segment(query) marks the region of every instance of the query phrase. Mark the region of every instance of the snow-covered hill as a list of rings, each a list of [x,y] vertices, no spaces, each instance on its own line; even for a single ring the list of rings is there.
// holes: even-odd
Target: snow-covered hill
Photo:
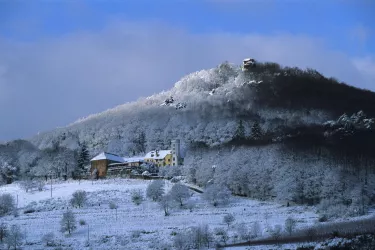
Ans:
[[[340,216],[356,216],[366,213],[370,205],[375,204],[374,162],[373,151],[375,144],[374,118],[375,114],[375,93],[354,88],[332,79],[326,78],[314,70],[283,67],[275,63],[257,63],[256,67],[244,72],[237,66],[224,63],[215,68],[196,72],[184,77],[169,90],[86,117],[65,127],[39,134],[27,141],[14,141],[0,146],[0,184],[26,178],[44,178],[51,173],[60,176],[61,172],[72,173],[77,164],[77,149],[85,142],[92,156],[101,151],[106,151],[124,156],[143,153],[156,149],[169,149],[171,139],[180,138],[185,152],[185,164],[179,170],[193,183],[203,187],[211,183],[218,183],[228,186],[233,193],[258,199],[290,201],[301,204],[320,205],[322,219]]]
[[[133,150],[135,137],[142,132],[146,133],[147,149],[150,150],[156,147],[167,148],[170,140],[179,136],[184,142],[197,141],[204,142],[210,145],[219,145],[232,139],[237,122],[241,117],[247,121],[261,120],[263,129],[271,130],[280,125],[293,124],[320,123],[326,121],[329,117],[327,112],[323,109],[309,108],[307,113],[305,109],[288,109],[284,107],[271,108],[266,106],[259,106],[256,102],[258,86],[264,84],[262,79],[267,78],[270,82],[274,78],[281,77],[278,73],[271,74],[268,70],[262,73],[255,72],[251,73],[242,72],[239,67],[225,63],[213,69],[199,71],[186,76],[176,83],[172,89],[144,98],[140,98],[137,102],[127,103],[106,111],[83,118],[66,127],[39,134],[29,140],[41,149],[57,144],[61,146],[76,149],[81,142],[86,142],[92,153],[107,150],[116,153],[123,154]],[[171,97],[175,100],[173,104],[163,105]]]

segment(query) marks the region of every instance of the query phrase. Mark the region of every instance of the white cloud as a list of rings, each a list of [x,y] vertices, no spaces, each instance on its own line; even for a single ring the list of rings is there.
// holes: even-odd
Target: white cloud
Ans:
[[[253,57],[259,60],[275,61],[284,65],[316,68],[323,73],[360,87],[370,88],[368,74],[358,68],[351,58],[342,53],[328,50],[322,41],[311,37],[282,34],[264,36],[255,34],[239,35],[222,33],[212,34],[190,34],[183,30],[160,23],[134,23],[117,21],[112,23],[106,28],[98,32],[80,32],[56,38],[47,38],[35,42],[23,43],[15,43],[0,39],[0,68],[6,68],[0,76],[0,91],[7,94],[7,98],[2,101],[0,108],[0,116],[5,118],[0,125],[0,139],[29,136],[39,131],[65,125],[80,117],[107,109],[119,104],[172,87],[175,81],[184,75],[200,69],[213,67],[226,60],[239,64],[246,57]]]
[[[375,89],[375,58],[370,56],[365,57],[353,59],[354,63],[358,70],[364,77],[369,84],[369,86],[368,87],[373,90]]]

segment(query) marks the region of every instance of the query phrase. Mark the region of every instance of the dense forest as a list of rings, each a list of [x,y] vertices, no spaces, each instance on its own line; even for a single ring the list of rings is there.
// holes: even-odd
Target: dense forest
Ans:
[[[218,67],[193,73],[184,77],[170,90],[81,119],[65,127],[39,134],[27,140],[17,140],[0,145],[0,181],[6,183],[27,178],[43,178],[46,172],[58,177],[76,177],[79,154],[86,145],[91,157],[104,150],[124,156],[141,155],[150,150],[169,148],[170,141],[175,138],[182,139],[185,162],[183,168],[163,171],[178,174],[184,173],[192,182],[204,187],[210,184],[225,185],[235,194],[262,199],[271,199],[313,205],[319,204],[320,208],[333,207],[328,217],[343,214],[355,215],[365,212],[369,205],[375,202],[373,182],[375,173],[373,150],[375,139],[374,131],[375,125],[375,93],[352,87],[332,78],[326,78],[315,70],[283,67],[275,63],[259,63],[249,71],[242,71],[240,67],[225,62]]]

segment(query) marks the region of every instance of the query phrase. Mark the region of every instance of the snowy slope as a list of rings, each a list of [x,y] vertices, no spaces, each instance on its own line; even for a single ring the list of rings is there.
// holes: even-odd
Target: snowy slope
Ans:
[[[173,209],[170,216],[165,217],[158,204],[147,200],[138,207],[131,202],[130,192],[135,189],[145,190],[149,181],[122,179],[114,179],[94,182],[88,181],[77,182],[73,181],[57,183],[53,184],[53,196],[51,200],[49,186],[45,186],[45,191],[32,193],[26,193],[15,184],[0,187],[0,193],[7,192],[18,196],[20,212],[20,217],[7,216],[0,219],[6,223],[20,225],[27,236],[24,242],[23,249],[44,249],[44,244],[41,239],[45,234],[53,232],[56,238],[56,242],[70,249],[90,249],[86,246],[88,227],[91,249],[158,249],[158,245],[172,245],[173,234],[201,224],[208,224],[211,230],[218,227],[227,227],[222,221],[224,214],[233,213],[236,219],[235,224],[229,228],[230,236],[236,234],[236,225],[243,222],[248,225],[256,221],[260,223],[263,231],[269,225],[282,224],[289,215],[297,219],[299,228],[313,224],[317,219],[317,215],[308,207],[287,207],[275,203],[263,202],[240,198],[232,198],[232,202],[227,206],[215,208],[200,199],[200,194],[194,193],[190,199],[196,201],[196,207],[191,211],[177,208]],[[77,220],[84,219],[88,225],[83,226],[77,225],[77,230],[69,237],[65,237],[59,230],[59,223],[63,213],[68,207],[68,201],[75,190],[86,190],[89,194],[88,204],[84,208],[78,209],[73,209]],[[109,209],[108,203],[112,201],[119,205],[116,218],[116,211]],[[26,214],[22,212],[27,207],[37,208],[37,212]],[[167,190],[171,187],[172,183],[167,183]],[[34,205],[29,204],[34,201]],[[268,232],[264,232],[265,237]]]

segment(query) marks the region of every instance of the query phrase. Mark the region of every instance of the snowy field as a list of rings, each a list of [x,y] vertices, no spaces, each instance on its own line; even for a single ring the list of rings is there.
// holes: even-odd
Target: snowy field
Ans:
[[[177,207],[171,210],[170,216],[164,216],[164,212],[158,204],[146,199],[139,207],[131,201],[131,190],[138,189],[145,191],[150,181],[146,180],[122,179],[110,179],[112,180],[86,181],[71,181],[54,183],[51,198],[50,185],[46,185],[44,191],[39,192],[27,193],[16,184],[1,186],[0,193],[6,192],[18,197],[19,217],[9,216],[0,218],[1,222],[20,225],[26,236],[22,249],[56,249],[56,247],[46,247],[41,238],[48,233],[54,233],[57,243],[61,245],[63,249],[165,249],[172,249],[172,243],[174,235],[192,226],[207,224],[211,230],[219,227],[228,229],[231,239],[227,242],[237,242],[241,240],[235,238],[236,230],[236,224],[243,223],[250,226],[254,222],[259,222],[264,236],[268,236],[265,228],[278,224],[283,226],[286,218],[291,216],[297,220],[297,229],[313,224],[317,221],[318,216],[311,208],[299,206],[287,207],[276,203],[255,201],[244,198],[233,197],[229,205],[221,207],[214,207],[201,199],[201,194],[193,192],[191,199],[196,202],[196,206],[191,213],[188,209],[181,209]],[[71,209],[76,216],[77,228],[70,236],[66,236],[60,232],[60,222],[63,213],[67,210],[72,193],[77,190],[85,190],[88,194],[88,202],[83,208]],[[223,223],[223,216],[231,212],[235,217],[235,222],[229,227]],[[116,210],[109,208],[109,202],[115,202],[118,206],[116,220]],[[24,214],[25,209],[35,208],[36,212]],[[173,184],[168,181],[165,189],[169,190]],[[88,224],[82,226],[77,223],[82,219]]]

